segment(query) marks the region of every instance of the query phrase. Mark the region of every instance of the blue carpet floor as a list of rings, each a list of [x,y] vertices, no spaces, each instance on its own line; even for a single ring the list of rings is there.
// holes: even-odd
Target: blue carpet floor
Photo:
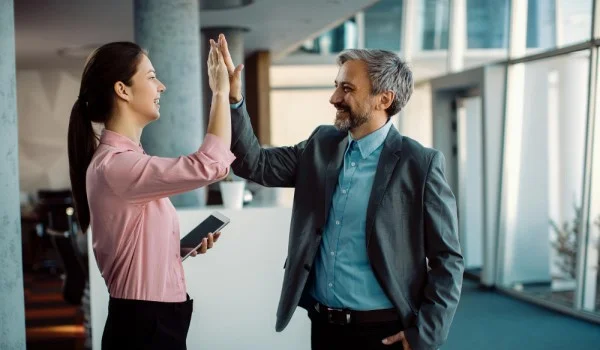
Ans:
[[[441,349],[446,350],[494,350],[498,349],[507,350],[549,350],[553,349],[570,350],[600,350],[600,325],[580,320],[495,292],[481,291],[474,282],[465,281],[459,306],[446,345]]]

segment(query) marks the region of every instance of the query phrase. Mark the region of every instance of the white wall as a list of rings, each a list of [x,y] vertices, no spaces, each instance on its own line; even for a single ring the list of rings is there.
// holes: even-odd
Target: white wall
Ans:
[[[287,146],[292,145],[307,139],[317,126],[322,125],[332,125],[335,119],[335,108],[328,102],[334,88],[330,90],[324,89],[298,90],[273,90],[271,93],[271,143],[275,146]]]
[[[484,210],[483,180],[484,174],[483,163],[482,118],[482,96],[475,96],[461,99],[457,109],[458,168],[458,178],[459,186],[457,195],[458,201],[459,225],[459,233],[466,269],[482,267],[483,261]]]
[[[43,188],[58,189],[70,188],[67,149],[67,130],[71,109],[78,95],[81,71],[62,69],[18,69],[17,74],[17,86],[19,141],[19,162],[20,190],[31,193]]]
[[[431,84],[427,83],[421,83],[415,85],[414,91],[409,101],[404,110],[400,114],[397,120],[398,129],[402,134],[418,141],[428,148],[433,146],[432,122],[432,110],[431,106],[432,100]]]
[[[207,254],[188,259],[183,262],[188,293],[194,301],[194,310],[187,340],[188,349],[238,350],[269,349],[308,350],[310,346],[310,323],[304,309],[297,309],[288,327],[281,333],[275,332],[276,312],[284,274],[283,266],[286,256],[291,213],[290,208],[247,208],[240,210],[215,209],[231,219],[231,223],[225,228],[219,241]],[[101,346],[101,336],[107,315],[108,295],[105,284],[97,267],[89,238],[88,244],[92,325],[93,339],[93,349],[99,350]],[[215,208],[178,210],[182,237],[212,212]]]

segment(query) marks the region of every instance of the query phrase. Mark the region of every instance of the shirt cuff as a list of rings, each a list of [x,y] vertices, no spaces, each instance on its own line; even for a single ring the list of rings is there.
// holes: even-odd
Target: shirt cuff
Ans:
[[[238,109],[243,103],[245,99],[242,95],[242,99],[238,102],[233,104],[230,104],[230,108],[233,109]]]
[[[210,154],[214,159],[222,164],[227,167],[231,165],[236,158],[235,156],[220,138],[213,134],[207,133],[201,146],[198,151],[206,154]]]

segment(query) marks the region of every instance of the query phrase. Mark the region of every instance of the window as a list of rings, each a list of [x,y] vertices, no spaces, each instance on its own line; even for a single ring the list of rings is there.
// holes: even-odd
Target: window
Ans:
[[[327,32],[312,40],[307,41],[296,51],[301,52],[315,54],[320,54],[324,55],[341,52],[345,49],[356,48],[358,43],[358,30],[355,19],[353,18],[335,28]]]
[[[448,47],[448,42],[449,38],[448,34],[449,24],[449,12],[450,0],[422,0],[420,14],[422,26],[422,50],[446,50]]]
[[[400,46],[402,31],[402,24],[403,4],[403,0],[383,0],[366,10],[364,15],[365,21],[365,48],[382,49],[396,51],[400,51]]]
[[[467,36],[468,40],[467,47],[470,49],[495,49],[508,47],[508,36],[509,0],[467,0]]]

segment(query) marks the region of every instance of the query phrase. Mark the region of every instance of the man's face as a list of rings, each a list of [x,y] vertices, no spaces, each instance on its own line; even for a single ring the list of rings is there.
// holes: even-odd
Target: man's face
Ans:
[[[364,124],[370,119],[373,105],[373,97],[371,94],[371,83],[367,71],[367,65],[363,61],[357,60],[345,62],[340,68],[335,81],[335,90],[330,99],[330,103],[337,109],[334,125],[341,131],[346,132],[354,129]]]

